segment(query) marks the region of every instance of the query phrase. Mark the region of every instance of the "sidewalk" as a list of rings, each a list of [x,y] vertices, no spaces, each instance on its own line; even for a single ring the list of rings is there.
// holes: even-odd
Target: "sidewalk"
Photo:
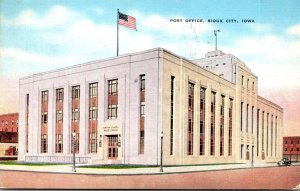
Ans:
[[[6,170],[29,171],[39,172],[62,173],[86,174],[110,175],[137,175],[170,174],[178,173],[195,172],[206,171],[221,170],[238,169],[251,168],[274,167],[278,165],[275,163],[265,163],[261,164],[257,164],[253,167],[251,167],[251,164],[234,164],[214,165],[192,166],[185,166],[167,167],[163,167],[163,172],[161,172],[159,167],[136,168],[120,169],[114,169],[92,168],[85,168],[81,167],[76,169],[76,173],[72,172],[72,165],[70,164],[39,166],[14,165],[0,165],[0,170]],[[291,165],[300,165],[300,163],[295,163]]]

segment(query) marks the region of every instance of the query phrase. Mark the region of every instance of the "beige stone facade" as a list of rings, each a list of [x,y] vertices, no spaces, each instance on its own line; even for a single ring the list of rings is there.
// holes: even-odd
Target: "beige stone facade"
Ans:
[[[227,55],[220,51],[208,53],[204,59],[190,61],[186,59],[165,51],[163,58],[163,99],[162,103],[163,107],[164,154],[164,160],[166,164],[195,164],[218,163],[242,163],[273,162],[279,160],[282,155],[282,147],[281,143],[283,122],[283,109],[279,106],[257,95],[257,78],[245,64],[237,58],[231,55]],[[194,96],[193,139],[192,154],[187,154],[189,136],[187,131],[189,127],[188,114],[188,83],[194,84]],[[200,88],[205,89],[205,135],[204,139],[205,151],[203,155],[200,155]],[[170,141],[172,134],[170,130],[171,121],[170,110],[171,75],[174,80],[174,105],[173,130],[173,147]],[[229,155],[229,103],[231,99],[233,101],[232,118],[232,153]],[[211,104],[211,96],[215,92],[215,117],[212,119]],[[221,130],[221,112],[223,112],[224,123]],[[221,104],[223,98],[224,100],[224,110],[221,111]],[[212,137],[214,140],[214,148],[210,147]],[[221,139],[223,139],[223,151],[220,153],[221,145]],[[212,135],[211,124],[214,123],[214,132]],[[264,121],[262,121],[262,112],[264,112]],[[173,153],[170,152],[172,146],[173,148]],[[210,153],[213,148],[215,153]],[[262,123],[265,124],[262,131]]]
[[[283,111],[281,107],[259,96],[257,92],[258,79],[244,63],[234,56],[219,51],[207,53],[204,59],[191,61],[176,55],[162,48],[156,48],[149,50],[91,62],[70,67],[28,76],[20,79],[20,108],[19,161],[36,162],[71,163],[72,159],[73,146],[76,145],[76,161],[80,163],[109,164],[130,164],[159,165],[161,157],[161,132],[163,132],[163,163],[169,165],[207,164],[218,163],[250,163],[278,161],[282,154],[282,145]]]

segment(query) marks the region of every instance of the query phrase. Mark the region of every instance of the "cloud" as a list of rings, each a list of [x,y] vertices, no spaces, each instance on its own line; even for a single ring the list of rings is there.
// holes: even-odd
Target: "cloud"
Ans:
[[[300,75],[299,77],[300,65],[299,63],[300,57],[299,51],[300,47],[300,41],[288,41],[282,37],[274,35],[264,35],[260,36],[243,37],[235,40],[232,46],[224,48],[224,52],[233,54],[245,62],[247,66],[251,69],[253,73],[257,75],[259,80],[259,90],[267,87],[277,88],[276,89],[285,87],[286,88],[291,88],[296,87],[300,88]]]
[[[59,5],[50,8],[42,16],[31,10],[22,11],[17,17],[7,20],[11,24],[33,28],[47,26],[47,30],[42,31],[38,30],[37,35],[41,41],[45,46],[43,53],[15,47],[5,47],[1,49],[1,71],[3,67],[12,72],[11,68],[15,68],[15,71],[22,72],[23,66],[31,66],[24,69],[28,72],[27,68],[35,68],[34,72],[39,71],[43,71],[57,67],[75,64],[108,57],[115,56],[116,50],[116,28],[115,24],[98,24],[91,20],[86,16],[80,13]],[[204,33],[214,30],[212,24],[206,23],[186,23],[183,16],[164,16],[156,14],[148,15],[132,9],[128,14],[137,17],[138,31],[133,31],[120,26],[120,54],[135,52],[156,47],[163,47],[179,55],[192,59],[203,57],[206,52],[213,48],[209,45],[204,43]],[[300,41],[287,41],[278,35],[266,34],[267,35],[242,37],[235,39],[230,46],[223,48],[224,52],[233,54],[245,61],[246,63],[259,78],[261,87],[267,86],[274,82],[274,87],[293,86],[299,86],[300,81],[296,71],[299,71],[298,61],[300,58],[298,51],[300,48]],[[272,30],[272,25],[256,23],[248,25],[255,31],[265,31]],[[179,18],[183,19],[183,23],[176,23],[170,22],[170,18]],[[275,75],[284,72],[289,74],[286,80]],[[98,14],[102,14],[104,10],[97,7]],[[57,53],[53,55],[53,48]],[[58,28],[56,26],[66,26]]]
[[[33,74],[31,73],[41,72],[61,67],[67,66],[73,63],[74,65],[74,58],[76,58],[76,54],[74,57],[68,56],[57,56],[53,57],[53,56],[36,53],[29,52],[25,50],[17,48],[0,48],[1,59],[0,62],[2,75],[8,77],[12,76],[19,77],[26,75]]]
[[[47,63],[53,63],[50,65],[65,65],[65,63],[70,63],[70,58],[75,57],[76,64],[80,61],[84,62],[87,61],[114,56],[116,51],[116,28],[115,24],[98,24],[91,20],[86,16],[80,13],[65,7],[58,5],[51,8],[43,14],[38,14],[32,10],[23,10],[17,17],[10,19],[5,19],[6,25],[13,26],[23,26],[31,29],[32,33],[37,32],[32,41],[36,41],[37,45],[43,42],[43,54],[32,50],[26,50],[21,48],[13,47],[3,49],[4,53],[2,63],[6,61],[12,61],[16,68],[33,63],[37,66],[33,68],[40,68],[39,65],[47,65]],[[195,37],[198,38],[199,34],[212,29],[210,24],[195,24],[185,23],[183,17],[183,23],[171,23],[168,18],[156,14],[148,16],[136,10],[127,13],[134,16],[136,16],[138,24],[138,31],[133,31],[120,26],[120,53],[122,54],[139,51],[156,47],[164,47],[174,52],[188,57],[196,54],[189,49],[183,48],[188,44],[193,47],[199,47],[199,38],[195,44]],[[95,11],[101,14],[105,11],[98,6]],[[160,35],[154,35],[158,32],[165,35],[162,40]],[[52,54],[54,49],[57,54]],[[173,19],[179,17],[169,17]],[[40,29],[47,29],[41,31]]]
[[[274,27],[270,24],[266,23],[250,23],[245,26],[247,26],[255,32],[261,33],[262,32],[268,32],[272,30],[273,28]]]
[[[288,28],[287,33],[291,35],[299,36],[300,38],[300,24],[295,24],[297,25],[294,25]]]
[[[12,26],[22,26],[36,28],[48,28],[60,26],[64,26],[80,16],[79,14],[75,12],[70,10],[63,6],[57,5],[48,10],[44,16],[39,15],[35,12],[33,10],[29,9],[23,11],[15,18],[11,19],[3,18],[3,25]]]
[[[104,9],[100,7],[97,7],[92,10],[98,15],[102,15],[106,12],[105,11]]]

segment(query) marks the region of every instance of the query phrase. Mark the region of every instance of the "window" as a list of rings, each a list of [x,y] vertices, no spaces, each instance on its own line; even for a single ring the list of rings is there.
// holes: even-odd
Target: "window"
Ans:
[[[47,134],[42,134],[41,137],[41,153],[47,153]]]
[[[58,89],[56,89],[56,101],[63,101],[63,99],[64,93],[63,95],[64,91],[63,93],[64,89],[62,88]]]
[[[262,152],[264,152],[264,113],[265,113],[263,110],[262,115],[262,131],[261,129],[262,135]]]
[[[117,118],[118,104],[118,80],[116,79],[112,80],[109,80],[108,83],[108,119],[115,119]]]
[[[140,78],[140,84],[141,82],[140,87],[141,91],[145,91],[145,75],[141,75]]]
[[[72,121],[78,121],[80,118],[80,111],[77,107],[76,109],[72,109]]]
[[[271,146],[270,144],[271,148],[271,156],[273,156],[273,115],[271,115]]]
[[[210,155],[215,155],[215,110],[216,94],[215,92],[211,92],[211,121],[210,138]]]
[[[253,92],[255,89],[255,82],[253,80],[252,87]]]
[[[243,102],[241,102],[241,106],[240,117],[240,121],[241,125],[240,130],[243,131]]]
[[[26,94],[26,109],[25,114],[26,112],[25,117],[26,117],[25,120],[26,120],[25,123],[25,137],[26,135],[25,139],[26,149],[26,153],[28,153],[28,130],[29,114],[29,94]],[[3,125],[3,120],[2,123]]]
[[[96,132],[93,132],[89,133],[89,152],[92,153],[96,153],[97,151],[97,136]]]
[[[200,145],[199,143],[200,150],[199,154],[202,155],[206,154],[205,153],[205,107],[206,89],[202,87],[201,86],[200,93]]]
[[[139,137],[139,154],[144,154],[144,149],[145,141],[144,143],[145,125],[144,121],[145,115],[145,88],[146,90],[145,83],[145,74],[141,74],[143,75],[140,75],[140,109],[140,118]]]
[[[254,123],[254,106],[252,106],[251,117],[251,133],[253,133]]]
[[[248,118],[249,114],[248,115],[249,108],[249,104],[247,104],[246,113],[246,131],[248,134],[248,126],[249,122]]]
[[[242,80],[241,81],[243,87],[244,84],[244,76],[242,74]]]
[[[89,119],[92,120],[96,120],[97,118],[97,114],[98,108],[96,107],[90,107],[89,110]]]
[[[70,143],[69,144],[71,145],[70,150],[71,154],[75,149],[75,153],[79,153],[79,141],[80,123],[79,124],[80,116],[80,86],[78,85],[74,86],[72,86],[72,101],[71,110],[72,114],[71,119],[71,133],[69,134],[70,138],[69,139]],[[75,138],[75,145],[73,142],[73,133],[74,131],[76,135]]]
[[[247,79],[247,88],[249,88],[249,79]]]
[[[221,101],[220,116],[220,156],[223,156],[224,154],[224,112],[225,100],[225,96],[223,95],[221,95]]]
[[[90,98],[95,97],[97,97],[98,93],[98,83],[97,82],[95,83],[90,83],[89,86],[89,96]]]
[[[241,154],[240,159],[243,160],[244,146],[242,143],[241,147],[241,151],[240,149]]]
[[[41,116],[41,122],[42,124],[46,124],[47,122],[47,112],[43,112]]]
[[[80,97],[80,87],[78,84],[77,86],[73,86],[72,89],[72,98],[75,99],[79,99]]]
[[[109,80],[108,83],[108,91],[109,95],[117,95],[118,93],[118,80],[116,79],[114,80]]]
[[[139,148],[140,146],[139,150],[139,154],[144,154],[144,143],[145,145],[144,138],[144,130],[141,130],[140,133],[140,143]]]
[[[145,102],[141,102],[140,105],[140,113],[141,117],[144,117],[145,115]]]
[[[188,123],[187,140],[187,155],[193,155],[193,145],[194,127],[193,122],[194,124],[194,84],[190,82],[188,84]]]
[[[173,155],[173,147],[174,147],[173,143],[174,139],[173,141],[174,134],[173,130],[174,122],[174,85],[175,77],[173,76],[171,76],[171,86],[170,90],[171,88],[170,97],[170,155]]]
[[[42,91],[42,103],[47,103],[48,101],[48,91]]]
[[[116,119],[117,117],[117,109],[118,109],[117,105],[109,105],[108,110],[108,119]]]
[[[63,119],[63,111],[61,110],[57,110],[56,113],[56,122],[62,123]]]
[[[277,139],[278,141],[277,132],[277,115],[275,118],[275,156],[277,156]]]
[[[260,109],[257,109],[257,145],[256,150],[257,148],[257,156],[259,156],[259,122],[260,118],[259,120]]]
[[[232,116],[233,108],[233,99],[230,99],[229,112],[229,128],[228,126],[229,132],[228,134],[229,138],[229,142],[228,147],[229,147],[228,151],[228,155],[231,156],[232,156],[232,128],[233,114]]]
[[[55,135],[55,153],[62,153],[63,151],[63,123],[62,125],[63,119],[63,106],[62,101],[63,103],[64,89],[62,88],[58,88],[60,89],[56,89],[56,118]]]
[[[94,82],[89,84],[89,127],[88,131],[89,135],[88,140],[88,152],[91,153],[97,153],[97,132],[98,120],[97,122],[98,116],[98,82]]]
[[[56,137],[55,150],[56,153],[62,153],[63,151],[63,141],[62,134],[56,134]]]
[[[267,113],[267,125],[266,129],[267,127],[266,131],[267,129],[266,134],[266,153],[268,157],[269,155],[269,148],[268,150],[269,146],[269,113]]]

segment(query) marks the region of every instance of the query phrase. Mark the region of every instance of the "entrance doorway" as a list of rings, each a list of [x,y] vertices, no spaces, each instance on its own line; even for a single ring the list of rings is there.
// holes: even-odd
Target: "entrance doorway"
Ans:
[[[108,159],[117,159],[118,157],[118,136],[116,135],[109,135],[107,136],[108,138]]]

